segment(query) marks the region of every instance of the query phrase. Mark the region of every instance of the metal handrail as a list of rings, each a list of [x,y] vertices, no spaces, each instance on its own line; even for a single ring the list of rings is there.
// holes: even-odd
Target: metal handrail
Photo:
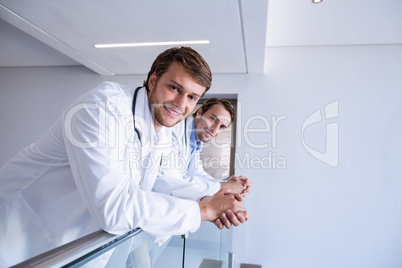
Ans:
[[[56,248],[41,254],[16,265],[12,268],[39,267],[43,268],[48,267],[78,267],[90,261],[140,233],[143,231],[139,228],[136,228],[120,236],[110,234],[102,230],[97,231],[88,235]]]

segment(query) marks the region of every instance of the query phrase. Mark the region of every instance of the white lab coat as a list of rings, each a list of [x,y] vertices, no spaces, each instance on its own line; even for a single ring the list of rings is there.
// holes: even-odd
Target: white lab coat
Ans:
[[[122,234],[137,227],[142,228],[155,242],[162,243],[172,236],[196,231],[200,224],[200,213],[198,204],[194,201],[181,199],[150,191],[153,187],[158,171],[161,154],[166,154],[171,146],[166,146],[171,140],[171,129],[162,128],[156,137],[148,105],[148,101],[145,89],[139,91],[136,103],[135,116],[135,124],[141,135],[141,144],[134,130],[131,107],[134,89],[122,86],[116,83],[105,82],[82,96],[72,104],[38,141],[22,150],[12,159],[0,168],[0,267],[10,266],[100,229],[115,234]],[[185,197],[185,186],[183,191],[173,190]],[[140,164],[145,159],[150,161]]]
[[[200,158],[200,151],[195,152],[191,155],[190,137],[194,129],[194,117],[190,116],[183,121],[176,125],[172,128],[173,142],[173,148],[171,153],[170,162],[166,166],[172,166],[176,167],[170,171],[175,170],[184,181],[197,185],[197,187],[207,195],[214,195],[220,188],[220,180],[216,179],[208,174],[203,167],[202,161]]]

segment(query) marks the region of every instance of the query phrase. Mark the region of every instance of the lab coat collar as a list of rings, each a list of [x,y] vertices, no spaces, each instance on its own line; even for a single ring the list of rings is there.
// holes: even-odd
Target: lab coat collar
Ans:
[[[155,130],[152,116],[149,108],[147,92],[145,88],[141,88],[138,93],[136,102],[135,113],[135,126],[141,134],[141,138],[142,146],[148,144],[155,149],[163,149],[167,147],[171,147],[171,130],[166,127],[162,127],[157,133]]]
[[[155,130],[151,113],[148,104],[148,98],[146,89],[140,89],[137,96],[135,111],[135,126],[138,130],[141,136],[141,155],[142,159],[147,159],[151,165],[143,169],[140,186],[142,190],[149,191],[151,190],[155,181],[160,168],[161,158],[164,155],[168,155],[171,149],[172,137],[171,130],[166,127],[162,127],[157,133]]]

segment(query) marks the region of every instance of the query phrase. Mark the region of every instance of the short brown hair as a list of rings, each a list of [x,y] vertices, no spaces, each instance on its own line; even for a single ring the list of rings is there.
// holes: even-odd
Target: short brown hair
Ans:
[[[202,109],[202,113],[201,115],[205,113],[207,111],[212,107],[217,104],[223,105],[225,109],[229,112],[231,119],[231,123],[234,121],[235,117],[235,109],[233,105],[230,101],[224,99],[214,98],[210,98],[203,102],[202,106],[198,109],[197,110],[193,115],[195,117],[199,109]]]
[[[208,91],[211,86],[212,78],[212,74],[209,66],[199,53],[189,47],[181,47],[174,47],[166,50],[157,56],[155,60],[152,65],[147,78],[142,85],[149,91],[148,85],[149,79],[154,72],[158,78],[162,76],[168,69],[173,62],[176,62],[182,65],[197,82],[206,88],[203,95]]]

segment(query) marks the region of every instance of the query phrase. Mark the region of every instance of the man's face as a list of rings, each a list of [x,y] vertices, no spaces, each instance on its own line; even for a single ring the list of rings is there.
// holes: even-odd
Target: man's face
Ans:
[[[155,130],[159,130],[162,126],[171,127],[173,126],[186,117],[194,108],[197,102],[204,92],[206,88],[196,82],[186,70],[178,63],[174,62],[161,77],[157,77],[156,74],[152,74],[148,82],[149,90],[149,107],[154,120]]]
[[[198,110],[196,116],[194,120],[194,124],[196,139],[198,141],[207,142],[217,137],[230,125],[231,121],[230,113],[225,109],[223,105],[219,104],[215,104],[203,114],[201,109]]]

